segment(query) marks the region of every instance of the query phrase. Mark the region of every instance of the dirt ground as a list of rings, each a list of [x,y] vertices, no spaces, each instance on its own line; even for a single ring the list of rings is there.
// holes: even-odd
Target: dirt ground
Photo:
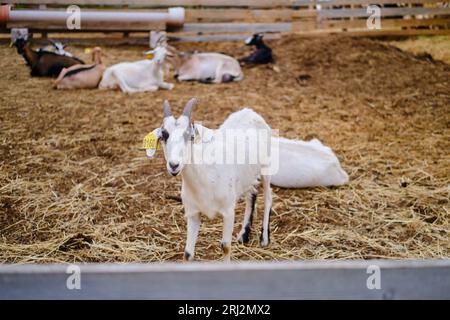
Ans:
[[[0,75],[0,262],[26,263],[116,261],[124,262],[181,260],[186,234],[182,206],[178,200],[181,178],[168,178],[162,154],[150,161],[139,148],[145,134],[161,124],[163,99],[169,99],[177,113],[192,96],[198,97],[199,103],[194,112],[194,119],[212,128],[220,125],[229,114],[245,106],[253,107],[283,136],[302,139],[317,138],[335,150],[350,178],[349,185],[335,188],[285,189],[274,188],[274,212],[271,223],[271,246],[261,249],[258,243],[263,197],[258,198],[258,213],[254,225],[251,242],[246,246],[233,243],[232,259],[278,260],[295,259],[448,258],[450,254],[449,170],[450,151],[450,66],[425,55],[415,55],[374,40],[332,37],[309,40],[291,36],[269,42],[273,48],[279,73],[271,65],[244,69],[245,79],[240,83],[209,85],[194,83],[176,83],[174,90],[129,95],[119,92],[94,90],[56,91],[51,89],[51,79],[32,79],[22,58],[11,48],[1,46]],[[220,259],[221,220],[208,221],[204,218],[195,255],[200,260]],[[240,57],[249,51],[240,43],[177,44],[183,50],[217,51]],[[128,60],[142,59],[143,47],[105,47],[107,65]],[[244,204],[239,202],[234,234],[240,229]],[[69,47],[69,51],[89,60],[82,47]]]
[[[420,54],[427,53],[431,55],[434,59],[443,61],[450,65],[450,36],[423,36],[421,37],[413,37],[394,41],[390,41],[389,43],[405,51],[411,52],[415,54]]]

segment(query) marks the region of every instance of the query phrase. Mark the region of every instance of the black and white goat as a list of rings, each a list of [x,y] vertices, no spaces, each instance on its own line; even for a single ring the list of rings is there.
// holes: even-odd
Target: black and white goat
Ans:
[[[245,40],[245,44],[249,46],[255,46],[256,50],[250,55],[246,57],[239,59],[240,64],[266,64],[274,62],[272,54],[272,49],[266,45],[263,41],[263,34],[255,34]]]
[[[18,38],[14,43],[18,53],[23,56],[27,64],[31,69],[31,75],[39,77],[48,77],[46,76],[54,77],[58,76],[63,69],[78,64],[84,64],[83,61],[75,57],[70,57],[46,51],[37,51],[32,49],[28,39]]]
[[[191,117],[192,109],[197,100],[191,99],[185,107],[182,115],[176,119],[172,114],[168,100],[164,102],[164,119],[161,127],[154,130],[153,134],[161,141],[168,171],[173,176],[181,175],[182,179],[181,196],[187,220],[187,239],[184,256],[186,260],[193,260],[195,247],[200,226],[200,213],[205,214],[209,218],[214,218],[218,213],[223,219],[223,234],[221,244],[225,261],[230,261],[232,236],[235,217],[235,209],[237,201],[245,195],[247,200],[242,228],[238,236],[238,242],[248,242],[256,197],[255,185],[259,178],[262,183],[264,194],[264,216],[260,244],[266,247],[269,243],[269,215],[271,210],[272,200],[270,181],[270,161],[262,160],[264,156],[254,154],[256,146],[245,142],[254,138],[255,131],[260,136],[268,139],[259,139],[258,146],[263,145],[265,140],[270,145],[271,129],[260,115],[247,108],[241,110],[230,115],[224,123],[216,130],[209,129],[198,124],[193,124]],[[229,133],[244,144],[237,143],[238,148],[244,146],[241,150],[247,157],[245,162],[228,161],[228,152],[234,153],[236,144],[234,139],[230,137]],[[154,150],[147,153],[150,157],[154,155]],[[252,155],[256,157],[250,162]]]

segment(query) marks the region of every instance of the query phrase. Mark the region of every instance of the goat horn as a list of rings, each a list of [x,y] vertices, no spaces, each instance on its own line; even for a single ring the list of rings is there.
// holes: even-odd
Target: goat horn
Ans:
[[[164,118],[172,116],[172,114],[170,104],[168,100],[165,100],[164,103]]]
[[[197,102],[197,99],[195,98],[193,98],[189,100],[185,107],[183,111],[183,115],[188,117],[189,119],[191,116],[192,110],[194,106]]]

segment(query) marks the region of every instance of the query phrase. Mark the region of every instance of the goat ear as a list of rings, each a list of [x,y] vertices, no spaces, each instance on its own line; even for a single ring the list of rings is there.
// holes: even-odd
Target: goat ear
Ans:
[[[160,147],[160,140],[162,136],[161,132],[161,128],[158,128],[153,130],[153,131],[146,135],[143,141],[143,148],[146,152],[147,157],[152,158],[155,156],[156,152]]]
[[[196,124],[192,124],[191,129],[191,141],[192,141],[196,144],[201,142],[202,138],[201,139],[201,135]]]
[[[155,129],[152,131],[156,138],[159,140],[162,138],[162,130],[159,126],[159,128]]]

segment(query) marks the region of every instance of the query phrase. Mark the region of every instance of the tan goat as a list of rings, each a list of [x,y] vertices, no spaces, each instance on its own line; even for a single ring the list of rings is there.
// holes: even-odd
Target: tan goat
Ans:
[[[99,47],[95,47],[92,51],[92,58],[93,64],[87,65],[83,65],[79,64],[63,69],[54,83],[54,88],[59,89],[93,89],[98,87],[98,85],[102,78],[105,68],[104,64],[102,64],[101,57],[102,52]]]

